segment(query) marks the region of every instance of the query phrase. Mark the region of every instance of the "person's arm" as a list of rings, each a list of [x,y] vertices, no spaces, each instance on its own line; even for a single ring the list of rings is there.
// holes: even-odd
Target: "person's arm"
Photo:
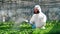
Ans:
[[[34,14],[30,20],[30,24],[33,24],[34,22]]]
[[[30,24],[32,25],[32,29],[36,28],[36,25],[34,24],[35,16],[34,14],[30,20]]]
[[[44,22],[45,22],[44,26],[46,26],[47,17],[45,15]]]

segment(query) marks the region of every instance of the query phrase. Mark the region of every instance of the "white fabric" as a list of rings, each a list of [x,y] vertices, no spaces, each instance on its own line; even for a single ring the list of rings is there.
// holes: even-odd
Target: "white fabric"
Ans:
[[[33,8],[37,8],[39,10],[39,14],[33,14],[32,18],[30,19],[30,23],[33,24],[33,21],[35,23],[36,27],[41,27],[45,25],[46,23],[46,21],[47,19],[45,14],[41,12],[41,9],[39,5],[37,5]]]

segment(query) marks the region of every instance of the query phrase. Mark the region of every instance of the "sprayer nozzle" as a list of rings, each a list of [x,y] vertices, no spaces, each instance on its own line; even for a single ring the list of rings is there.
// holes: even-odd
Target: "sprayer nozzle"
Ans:
[[[28,20],[25,20],[25,22],[28,22]]]

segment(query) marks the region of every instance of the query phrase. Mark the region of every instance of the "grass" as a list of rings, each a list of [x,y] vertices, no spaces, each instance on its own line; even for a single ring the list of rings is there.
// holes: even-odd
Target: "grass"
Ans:
[[[60,34],[60,21],[54,20],[56,21],[47,21],[46,25],[46,29],[39,29],[41,28],[32,29],[31,25],[25,22],[24,22],[21,24],[16,24],[13,22],[4,22],[6,23],[0,22],[0,34]]]

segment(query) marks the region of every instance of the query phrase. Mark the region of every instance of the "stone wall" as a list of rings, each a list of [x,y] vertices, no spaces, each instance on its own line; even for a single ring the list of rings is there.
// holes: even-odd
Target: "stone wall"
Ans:
[[[6,12],[8,11],[8,12],[14,13],[16,15],[16,12],[18,14],[19,12],[21,12],[21,11],[26,12],[28,13],[29,12],[29,13],[34,10],[32,10],[33,8],[36,4],[39,4],[41,6],[42,9],[42,12],[47,15],[48,20],[60,20],[59,16],[60,17],[60,0],[38,0],[38,1],[37,0],[32,0],[30,1],[30,0],[6,0],[2,2],[2,1],[0,1],[0,12],[1,10],[8,10]],[[19,10],[22,9],[22,10]],[[31,10],[31,11],[30,10]],[[29,11],[30,11],[30,12]],[[30,14],[29,15],[30,15]]]

